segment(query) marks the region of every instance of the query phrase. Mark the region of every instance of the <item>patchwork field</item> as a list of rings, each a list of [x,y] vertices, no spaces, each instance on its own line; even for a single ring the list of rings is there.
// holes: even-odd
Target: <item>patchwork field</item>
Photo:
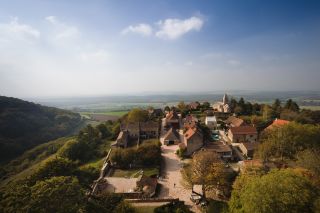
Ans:
[[[100,122],[105,122],[109,120],[114,121],[118,119],[127,113],[129,112],[127,111],[110,111],[108,112],[80,112],[81,115],[86,118],[89,119]]]

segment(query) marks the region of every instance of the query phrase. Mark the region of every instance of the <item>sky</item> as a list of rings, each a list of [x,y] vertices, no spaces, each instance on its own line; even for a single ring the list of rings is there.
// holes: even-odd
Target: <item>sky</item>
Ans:
[[[0,0],[0,95],[19,97],[67,97],[78,96],[159,93],[196,93],[216,91],[243,90],[278,91],[307,90],[320,91],[320,1],[304,0],[264,0],[118,0],[14,0],[6,1]]]

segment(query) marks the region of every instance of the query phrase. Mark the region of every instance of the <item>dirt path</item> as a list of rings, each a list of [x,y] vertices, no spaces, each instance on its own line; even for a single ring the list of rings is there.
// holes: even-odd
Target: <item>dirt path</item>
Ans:
[[[182,164],[180,160],[174,152],[178,149],[178,145],[169,146],[163,145],[162,148],[162,155],[164,159],[164,167],[162,175],[163,179],[158,182],[161,184],[161,190],[159,196],[161,198],[178,198],[183,201],[185,201],[185,204],[192,207],[192,211],[197,212],[199,212],[194,204],[190,201],[191,189],[187,189],[182,186],[181,182],[182,178],[180,170],[181,170],[182,166]]]

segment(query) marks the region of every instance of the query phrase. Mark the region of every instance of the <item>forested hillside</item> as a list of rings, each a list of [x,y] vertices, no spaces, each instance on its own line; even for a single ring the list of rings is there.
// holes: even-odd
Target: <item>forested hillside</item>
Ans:
[[[81,118],[79,114],[64,110],[32,103],[15,98],[0,96],[0,163],[6,162],[16,157],[28,149],[45,142],[67,135],[74,129],[79,126],[81,122]]]

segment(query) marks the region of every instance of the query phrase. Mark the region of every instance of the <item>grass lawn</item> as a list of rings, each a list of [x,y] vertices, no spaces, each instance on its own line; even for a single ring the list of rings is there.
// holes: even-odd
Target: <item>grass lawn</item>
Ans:
[[[141,171],[143,170],[143,171],[146,176],[151,176],[160,174],[159,173],[159,169],[157,168],[144,168],[140,169],[130,169],[126,170],[118,169],[114,170],[112,177],[133,177],[135,178],[139,176]]]
[[[135,207],[137,213],[153,213],[155,208],[157,207],[155,206],[137,206],[139,207]]]

